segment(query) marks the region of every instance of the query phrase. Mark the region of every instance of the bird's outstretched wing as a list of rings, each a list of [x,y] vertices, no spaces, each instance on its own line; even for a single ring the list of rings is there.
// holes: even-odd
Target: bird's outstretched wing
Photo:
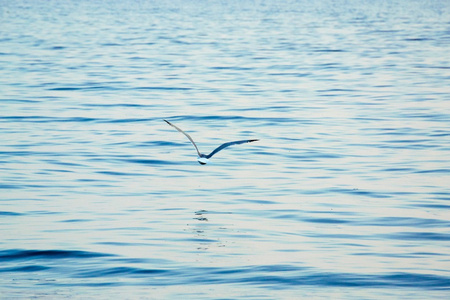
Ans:
[[[230,146],[239,144],[248,143],[256,141],[258,141],[258,139],[252,139],[250,140],[244,140],[229,142],[225,143],[218,147],[214,150],[208,155],[204,156],[208,159],[210,158],[218,152]]]
[[[178,127],[166,120],[163,120],[167,123],[186,136],[194,146],[197,152],[199,157],[201,156],[201,154],[196,145],[194,141],[190,136],[190,135],[185,132]]]

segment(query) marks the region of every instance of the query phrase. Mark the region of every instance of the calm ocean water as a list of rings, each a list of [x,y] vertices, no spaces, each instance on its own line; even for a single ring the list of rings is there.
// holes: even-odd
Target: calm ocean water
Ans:
[[[209,1],[0,1],[0,299],[88,299],[342,299],[445,299],[450,295],[450,1],[424,1]],[[257,137],[261,141],[232,147],[217,154],[205,167],[197,163],[195,150],[184,136],[163,122],[165,118],[189,132],[206,154],[223,142]]]

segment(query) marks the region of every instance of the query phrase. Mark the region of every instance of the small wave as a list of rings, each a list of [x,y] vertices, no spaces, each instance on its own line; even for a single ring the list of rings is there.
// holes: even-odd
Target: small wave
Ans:
[[[140,276],[158,274],[163,274],[169,271],[162,269],[144,269],[129,267],[115,267],[113,268],[109,268],[94,270],[90,270],[78,273],[76,277],[107,277],[116,276],[127,277]]]
[[[140,104],[134,103],[85,103],[81,105],[85,107],[93,107],[112,108],[118,108],[122,107],[131,108],[146,108],[153,107],[153,105]]]
[[[297,119],[285,117],[282,118],[278,117],[251,117],[236,115],[223,115],[225,116],[217,115],[176,115],[174,116],[169,116],[168,119],[182,120],[186,120],[193,121],[191,120],[200,121],[206,123],[209,121],[235,121],[240,123],[244,123],[253,121],[262,122],[269,124],[294,123],[299,123]],[[235,109],[231,109],[228,111],[232,111]]]
[[[39,258],[52,259],[75,258],[89,258],[98,257],[111,256],[110,254],[91,252],[71,250],[4,250],[0,252],[0,261],[6,261],[28,259],[34,259]]]
[[[446,228],[450,227],[450,222],[436,219],[413,218],[411,217],[384,217],[380,218],[376,218],[371,220],[358,222],[358,225],[373,226],[393,226],[391,227],[397,226],[401,227],[405,226],[415,228],[413,227],[420,228]]]
[[[114,84],[107,85],[93,84],[87,84],[89,85],[69,86],[57,87],[47,88],[48,91],[84,91],[101,90],[114,91],[112,90],[117,90],[121,89]]]
[[[348,52],[346,50],[340,49],[315,49],[314,52],[318,52],[331,53]]]
[[[331,188],[327,190],[330,192],[346,194],[351,194],[356,195],[365,196],[373,198],[391,198],[392,196],[390,195],[372,191],[362,190],[355,188],[351,189],[347,188],[340,188],[334,187],[336,188]]]
[[[148,165],[170,165],[177,164],[177,163],[167,160],[146,159],[145,159],[121,159],[121,161],[139,164]]]
[[[334,224],[342,224],[349,223],[350,221],[342,219],[330,218],[304,218],[303,220],[307,222],[317,223]]]
[[[402,232],[398,233],[385,235],[386,237],[391,239],[406,240],[428,241],[450,241],[450,234],[443,233],[429,232]]]
[[[450,174],[450,169],[442,168],[438,168],[440,169],[423,170],[417,171],[414,173],[445,173]]]
[[[98,171],[97,174],[109,175],[114,176],[142,176],[147,174],[133,173],[122,172],[112,171]]]
[[[24,214],[14,212],[4,211],[0,211],[0,216],[20,216]]]
[[[205,280],[211,283],[221,282],[222,283],[231,283],[238,282],[242,284],[250,283],[267,287],[272,285],[276,285],[280,287],[293,286],[303,286],[307,285],[331,287],[399,287],[444,288],[450,288],[450,281],[448,277],[435,275],[408,273],[392,273],[376,275],[370,274],[345,273],[325,272],[318,272],[304,268],[295,268],[294,267],[276,266],[256,267],[252,267],[237,269],[220,269],[202,270]],[[228,275],[233,276],[227,280]],[[209,275],[204,273],[212,273]]]
[[[6,117],[1,117],[1,119],[14,122],[17,121],[23,122],[38,123],[48,123],[55,122],[60,123],[75,122],[79,123],[80,122],[97,122],[101,120],[102,119],[97,118],[77,117],[73,117],[67,118],[63,117],[59,117],[37,116],[4,116]]]
[[[143,86],[141,87],[137,87],[133,89],[140,90],[157,90],[174,91],[186,91],[191,90],[194,88],[184,87],[177,87],[159,86]]]
[[[51,268],[43,266],[37,265],[27,265],[29,266],[10,267],[4,268],[0,268],[0,272],[35,272],[44,271],[49,269]]]
[[[414,168],[400,167],[396,168],[386,168],[380,171],[389,172],[411,172],[415,170]]]
[[[450,209],[450,205],[438,204],[423,204],[421,205],[416,205],[417,207],[430,208],[435,209],[448,210]]]
[[[54,47],[50,47],[49,50],[62,50],[67,48],[63,46],[52,46]]]
[[[93,220],[87,219],[70,219],[66,220],[63,220],[59,222],[66,223],[76,223],[89,222]]]
[[[101,123],[133,123],[144,122],[148,122],[152,120],[153,119],[145,118],[122,118],[124,119],[119,118],[117,119],[105,119],[101,120]]]
[[[439,289],[446,288],[450,288],[450,281],[448,277],[436,275],[411,273],[364,274],[315,271],[309,268],[302,268],[290,266],[278,265],[270,266],[252,266],[237,268],[196,268],[188,270],[180,269],[144,269],[125,267],[110,268],[82,273],[81,276],[96,277],[127,276],[148,278],[148,275],[158,274],[158,279],[146,282],[145,284],[157,285],[190,284],[231,284],[235,283],[255,285],[267,288],[275,286],[279,288],[286,288],[294,286],[350,287],[394,287],[435,288]]]
[[[20,185],[8,184],[0,183],[0,189],[20,189],[24,187]]]

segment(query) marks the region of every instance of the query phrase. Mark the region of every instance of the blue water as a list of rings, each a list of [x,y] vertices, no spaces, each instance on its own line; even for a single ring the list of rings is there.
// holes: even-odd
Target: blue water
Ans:
[[[426,1],[83,1],[0,1],[0,298],[90,299],[300,299],[442,299],[450,297],[450,1]],[[162,119],[167,119],[189,132],[206,154],[225,141],[255,138],[261,141],[228,148],[216,154],[206,166],[197,164],[194,146]]]

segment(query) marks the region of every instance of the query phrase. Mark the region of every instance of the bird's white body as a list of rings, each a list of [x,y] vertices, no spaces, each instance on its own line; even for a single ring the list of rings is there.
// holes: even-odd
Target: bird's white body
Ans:
[[[197,160],[200,164],[207,164],[209,162],[208,158],[204,157],[198,157]]]

